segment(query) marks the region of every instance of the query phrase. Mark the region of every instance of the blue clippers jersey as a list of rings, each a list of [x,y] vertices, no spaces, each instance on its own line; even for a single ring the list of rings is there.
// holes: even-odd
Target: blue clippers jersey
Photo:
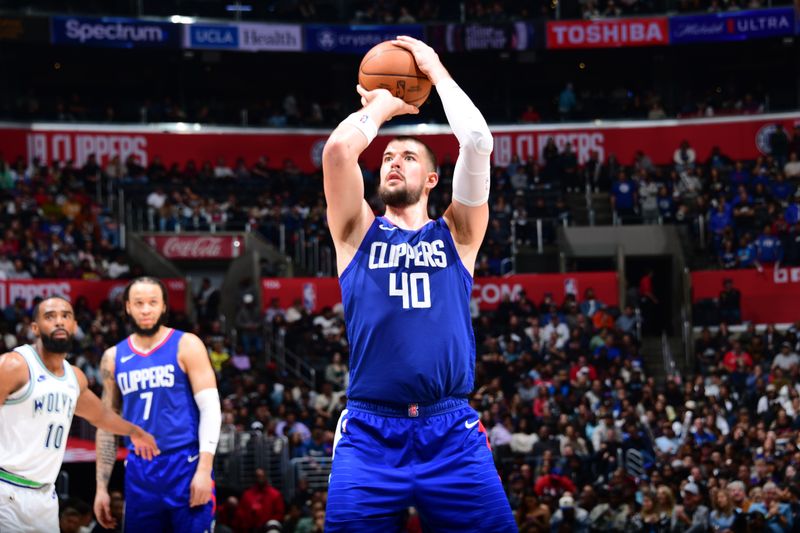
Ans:
[[[473,279],[458,256],[451,234],[443,218],[431,221],[417,231],[400,229],[383,217],[378,217],[373,223],[351,262],[340,276],[347,331],[351,347],[349,398],[396,403],[428,403],[452,396],[466,396],[472,391],[474,379],[475,342],[469,309]]]
[[[182,331],[172,329],[162,343],[145,354],[134,350],[129,337],[122,341],[116,346],[115,369],[115,379],[122,396],[122,414],[125,419],[153,434],[160,449],[166,452],[189,445],[197,445],[199,414],[188,377],[180,367],[177,358],[179,341],[183,335]]]

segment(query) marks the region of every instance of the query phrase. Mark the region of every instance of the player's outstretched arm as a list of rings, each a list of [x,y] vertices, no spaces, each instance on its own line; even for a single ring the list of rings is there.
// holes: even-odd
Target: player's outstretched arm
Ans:
[[[0,376],[4,377],[0,381],[0,409],[9,396],[28,384],[29,378],[29,372],[28,367],[23,357],[15,352],[9,352],[4,354],[0,355]]]
[[[94,504],[94,511],[98,521],[102,526],[108,529],[114,529],[117,525],[111,513],[110,506],[110,497],[108,493],[108,484],[112,474],[117,452],[117,439],[113,433],[98,429],[96,436],[96,492]],[[121,410],[121,396],[114,377],[116,348],[112,347],[105,351],[102,357],[100,366],[103,389],[101,402],[107,408],[118,414]]]
[[[195,474],[190,485],[190,506],[204,505],[212,498],[213,481],[211,476],[214,456],[219,438],[221,426],[221,409],[215,374],[211,365],[207,349],[201,340],[194,334],[186,333],[181,338],[178,351],[178,361],[188,376],[199,412],[199,420],[198,439],[200,456]]]
[[[426,74],[437,89],[450,125],[459,142],[460,148],[454,171],[453,182],[453,202],[444,215],[452,233],[461,258],[471,272],[473,267],[488,224],[489,212],[488,206],[491,166],[490,157],[493,147],[493,139],[485,119],[471,100],[450,76],[434,50],[423,42],[408,36],[400,36],[393,43],[412,52],[421,71]]]
[[[359,86],[357,90],[361,97],[362,109],[346,118],[332,133],[325,145],[322,158],[324,189],[327,206],[327,219],[337,251],[339,266],[349,263],[349,259],[343,262],[340,258],[353,256],[373,219],[372,211],[364,198],[364,188],[362,174],[358,165],[358,158],[376,136],[379,128],[383,123],[398,115],[419,113],[417,108],[392,95],[385,89],[367,91]]]
[[[82,370],[73,366],[74,371],[78,379],[80,387],[80,394],[76,406],[75,414],[84,418],[99,429],[117,435],[122,435],[130,437],[133,444],[135,454],[149,460],[160,454],[158,447],[152,434],[145,431],[140,427],[125,420],[118,414],[104,404],[88,387],[88,381]]]

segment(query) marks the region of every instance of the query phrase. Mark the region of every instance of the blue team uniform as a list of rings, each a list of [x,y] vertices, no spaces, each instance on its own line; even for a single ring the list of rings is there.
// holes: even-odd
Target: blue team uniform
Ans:
[[[419,230],[403,230],[380,216],[372,224],[353,259],[340,277],[347,332],[351,348],[348,402],[337,427],[325,525],[325,532],[398,531],[402,525],[402,514],[410,505],[416,508],[427,531],[459,531],[504,532],[517,530],[489,448],[487,436],[478,414],[466,401],[474,386],[475,341],[469,312],[472,278],[458,256],[452,236],[444,220],[431,221]]]
[[[178,363],[178,344],[184,332],[172,329],[162,343],[146,353],[136,351],[127,337],[116,346],[115,379],[122,396],[122,417],[154,435],[161,454],[149,462],[134,455],[132,443],[126,438],[130,452],[126,463],[125,480],[125,532],[171,532],[200,533],[213,531],[215,496],[204,506],[189,508],[190,486],[199,458],[198,430],[199,414],[188,377]]]

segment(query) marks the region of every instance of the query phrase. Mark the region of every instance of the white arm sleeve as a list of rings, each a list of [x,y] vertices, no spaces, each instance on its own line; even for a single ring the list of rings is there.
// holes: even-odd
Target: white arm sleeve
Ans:
[[[207,388],[194,395],[194,398],[199,410],[199,427],[198,431],[199,451],[215,454],[220,435],[221,425],[221,406],[217,388]]]
[[[491,166],[490,157],[493,147],[493,139],[484,117],[467,95],[450,77],[436,84],[448,122],[459,142],[460,148],[454,171],[453,182],[453,199],[467,206],[474,207],[487,203],[489,196]]]

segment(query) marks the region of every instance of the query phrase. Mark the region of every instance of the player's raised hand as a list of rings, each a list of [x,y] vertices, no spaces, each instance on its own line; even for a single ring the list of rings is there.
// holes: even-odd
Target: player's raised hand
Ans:
[[[136,455],[147,460],[151,460],[161,453],[154,439],[153,435],[136,426],[132,433],[130,435],[130,439],[134,446],[134,451]]]
[[[111,513],[110,506],[110,497],[108,492],[104,490],[99,490],[96,493],[93,508],[96,519],[99,524],[106,529],[116,529],[117,525],[116,520]]]
[[[407,103],[400,98],[393,96],[387,89],[376,89],[369,91],[364,88],[360,85],[356,85],[356,89],[361,98],[361,102],[364,107],[374,103],[380,106],[382,112],[386,114],[388,120],[396,116],[407,114],[419,114],[419,109],[415,106]]]
[[[435,85],[442,79],[450,77],[434,49],[422,41],[409,36],[402,35],[391,41],[395,45],[405,49],[412,53],[419,69],[429,78],[431,82]]]
[[[191,482],[190,489],[190,506],[192,507],[204,505],[209,502],[212,496],[213,484],[210,471],[207,471],[201,468],[198,468]]]

